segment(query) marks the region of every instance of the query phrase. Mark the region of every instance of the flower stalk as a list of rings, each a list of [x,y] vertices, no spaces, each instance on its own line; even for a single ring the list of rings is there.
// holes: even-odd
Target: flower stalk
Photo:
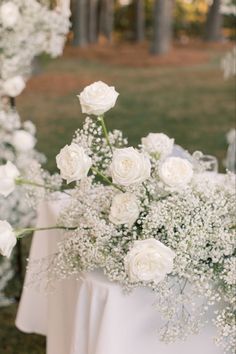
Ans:
[[[40,188],[45,188],[43,189],[49,190],[53,192],[63,192],[69,195],[71,195],[70,194],[64,191],[66,190],[62,187],[60,188],[56,188],[52,186],[44,184],[42,184],[28,180],[21,178],[16,178],[15,181],[16,185],[28,185]]]
[[[106,176],[98,170],[96,168],[92,167],[91,169],[93,173],[100,177],[108,184],[112,186],[122,192],[124,192],[124,190],[119,186],[115,184]]]
[[[104,136],[109,147],[111,152],[113,152],[111,143],[110,142],[108,133],[105,122],[104,117],[105,116],[100,116],[99,115],[98,120],[100,123],[101,124]]]
[[[36,231],[42,231],[59,230],[63,230],[72,231],[77,229],[77,227],[69,227],[56,225],[54,226],[49,227],[31,228],[27,228],[15,230],[15,234],[17,239],[21,239],[22,238],[26,235],[32,233]]]

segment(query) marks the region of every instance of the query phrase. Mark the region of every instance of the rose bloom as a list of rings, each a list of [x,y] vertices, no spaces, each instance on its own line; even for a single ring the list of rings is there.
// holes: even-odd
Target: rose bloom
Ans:
[[[132,147],[117,149],[114,151],[112,161],[110,166],[110,170],[113,182],[120,185],[127,186],[138,183],[141,183],[150,177],[151,169],[151,164],[149,159],[143,154],[138,151]]]
[[[16,97],[17,96],[23,91],[25,87],[25,83],[24,79],[20,76],[16,76],[14,77],[9,79],[3,82],[3,85],[2,85],[4,93],[8,96],[12,97]]]
[[[12,28],[17,22],[20,16],[19,10],[17,5],[16,5],[12,2],[9,1],[2,4],[0,8],[0,21],[5,28]]]
[[[4,165],[0,166],[0,195],[2,195],[5,197],[6,197],[14,191],[15,187],[15,180],[20,174],[20,173],[14,164],[9,161]]]
[[[174,139],[171,139],[166,135],[162,133],[149,133],[147,136],[141,139],[142,145],[144,149],[144,150],[160,159],[166,158],[168,156],[172,153],[174,143]]]
[[[167,274],[171,273],[173,266],[173,261],[175,257],[175,253],[169,248],[159,241],[155,239],[145,239],[147,240],[135,241],[133,246],[127,255],[125,259],[125,270],[128,275],[131,282],[153,282],[158,283],[164,279]]]
[[[36,141],[36,139],[28,132],[24,130],[18,130],[14,132],[12,138],[12,144],[16,150],[23,152],[25,152],[33,149],[35,145]]]
[[[71,183],[73,181],[77,181],[81,179],[86,177],[92,164],[92,160],[85,152],[83,148],[74,143],[70,145],[66,145],[60,152],[56,157],[57,166],[61,173],[63,179],[67,180],[67,183]]]
[[[159,170],[159,175],[161,179],[167,186],[175,188],[176,187],[185,187],[192,180],[193,174],[193,167],[191,163],[187,160],[182,158],[176,157],[169,157],[160,165]]]
[[[121,193],[116,195],[113,199],[110,212],[109,219],[113,224],[118,225],[127,224],[130,228],[138,218],[139,216],[139,208],[138,201],[135,195],[134,195],[130,193]]]
[[[115,106],[116,101],[119,94],[116,91],[114,87],[109,86],[101,81],[98,81],[86,87],[81,93],[78,97],[80,101],[82,112],[91,115],[100,116]]]
[[[10,224],[6,221],[1,221],[0,219],[0,254],[9,258],[11,254],[12,250],[16,244],[17,240],[13,230]]]

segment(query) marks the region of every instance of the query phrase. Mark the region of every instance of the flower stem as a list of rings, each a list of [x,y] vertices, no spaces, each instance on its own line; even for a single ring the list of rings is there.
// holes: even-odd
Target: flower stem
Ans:
[[[16,230],[15,231],[16,238],[19,239],[23,238],[25,235],[36,231],[40,231],[57,230],[66,230],[70,231],[78,229],[76,228],[78,227],[74,227],[58,226],[54,226],[50,227],[32,228],[27,228]]]
[[[119,186],[113,183],[112,182],[109,178],[95,168],[93,167],[92,166],[92,170],[94,173],[95,174],[102,178],[105,182],[122,192],[124,192],[124,190]]]
[[[59,189],[49,185],[42,184],[28,180],[20,178],[17,178],[15,181],[16,184],[19,185],[24,185],[24,184],[33,186],[46,189],[46,190],[55,191],[53,192],[59,191],[63,192],[69,195],[71,195],[66,192],[65,191],[63,187]]]
[[[109,147],[111,152],[112,152],[112,147],[110,142],[108,133],[105,122],[104,117],[105,116],[100,116],[99,115],[98,120],[101,124],[104,135],[104,136]]]

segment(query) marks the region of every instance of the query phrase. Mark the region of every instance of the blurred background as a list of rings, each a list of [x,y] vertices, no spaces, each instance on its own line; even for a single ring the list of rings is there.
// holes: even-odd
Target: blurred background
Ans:
[[[122,129],[129,138],[130,146],[139,144],[140,138],[150,132],[163,132],[175,138],[175,142],[190,151],[200,150],[204,153],[216,156],[219,162],[220,170],[224,170],[223,161],[226,155],[227,147],[226,133],[235,126],[235,78],[228,74],[225,55],[233,49],[236,36],[235,20],[236,16],[236,1],[231,0],[71,0],[71,18],[72,26],[62,58],[52,60],[46,56],[38,57],[34,64],[34,74],[22,95],[17,98],[17,107],[23,120],[31,119],[36,125],[38,142],[37,149],[46,155],[48,159],[46,167],[52,172],[56,171],[55,156],[61,147],[70,142],[75,130],[81,127],[84,118],[81,113],[77,96],[87,84],[100,80],[115,87],[120,94],[116,107],[107,114],[107,124],[110,129]],[[14,326],[17,303],[0,309],[0,354],[45,354],[45,338],[39,336],[22,334]],[[22,283],[16,276],[9,284],[6,290],[8,296],[19,294]],[[29,241],[24,241],[24,261],[28,255]]]

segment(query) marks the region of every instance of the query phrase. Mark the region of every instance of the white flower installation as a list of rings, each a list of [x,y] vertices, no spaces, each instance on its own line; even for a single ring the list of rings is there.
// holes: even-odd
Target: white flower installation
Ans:
[[[61,3],[55,8],[51,8],[51,2],[48,0],[2,0],[0,3],[0,164],[4,164],[8,160],[14,163],[21,172],[31,171],[32,166],[37,166],[37,161],[43,162],[45,160],[43,156],[37,152],[34,148],[36,142],[35,135],[36,131],[34,125],[30,122],[21,123],[17,112],[1,102],[9,97],[14,98],[20,94],[24,90],[26,81],[29,77],[32,71],[32,63],[35,57],[43,53],[47,53],[53,58],[62,54],[66,38],[70,25],[69,19],[70,11],[66,12]],[[17,190],[6,199],[4,201],[0,196],[0,218],[9,220],[12,225],[26,226],[33,222],[36,213],[22,197],[23,190]],[[2,279],[9,280],[14,271],[9,268],[9,260],[5,268],[6,262],[0,265],[0,273],[5,269]],[[2,282],[0,286],[0,291],[5,287]],[[2,305],[2,297],[0,292],[0,306]],[[7,303],[4,298],[3,302]]]
[[[235,308],[235,278],[232,271],[235,263],[235,176],[229,173],[218,180],[215,174],[205,176],[195,160],[193,165],[187,160],[177,157],[169,157],[172,143],[172,139],[165,137],[166,143],[160,149],[157,143],[158,152],[153,159],[153,149],[144,149],[145,141],[137,148],[127,147],[127,141],[120,131],[107,132],[104,117],[100,117],[87,118],[82,128],[77,131],[71,145],[62,149],[57,158],[57,162],[62,176],[67,182],[74,181],[74,186],[66,190],[68,203],[61,213],[54,228],[64,230],[65,236],[58,245],[58,252],[48,262],[44,259],[30,265],[34,277],[28,281],[45,281],[50,284],[73,274],[98,268],[102,270],[109,280],[121,284],[125,291],[130,291],[136,287],[145,286],[156,295],[155,306],[162,316],[164,321],[159,333],[162,340],[166,342],[172,342],[178,339],[186,339],[188,335],[196,334],[205,323],[205,315],[213,305],[220,309],[214,314],[213,321],[218,330],[217,344],[221,344],[225,350],[235,350],[235,320],[233,315]],[[43,183],[47,191],[64,189],[63,185],[58,186],[55,179],[45,181],[42,174],[41,189]],[[100,95],[99,105],[106,108],[107,96]],[[17,231],[17,237],[21,237],[32,228]],[[38,182],[32,179],[31,184],[31,191],[37,188]],[[16,179],[24,182],[24,174]],[[92,95],[89,103],[93,106]],[[38,175],[38,170],[31,176]],[[83,91],[90,91],[90,87]],[[96,96],[94,102],[98,103]]]
[[[21,93],[25,86],[25,82],[28,78],[31,72],[33,59],[41,53],[46,53],[54,57],[61,56],[70,25],[69,18],[69,13],[65,13],[59,7],[50,9],[50,3],[46,3],[42,1],[30,0],[3,0],[0,4],[0,96],[5,95],[15,97]]]

